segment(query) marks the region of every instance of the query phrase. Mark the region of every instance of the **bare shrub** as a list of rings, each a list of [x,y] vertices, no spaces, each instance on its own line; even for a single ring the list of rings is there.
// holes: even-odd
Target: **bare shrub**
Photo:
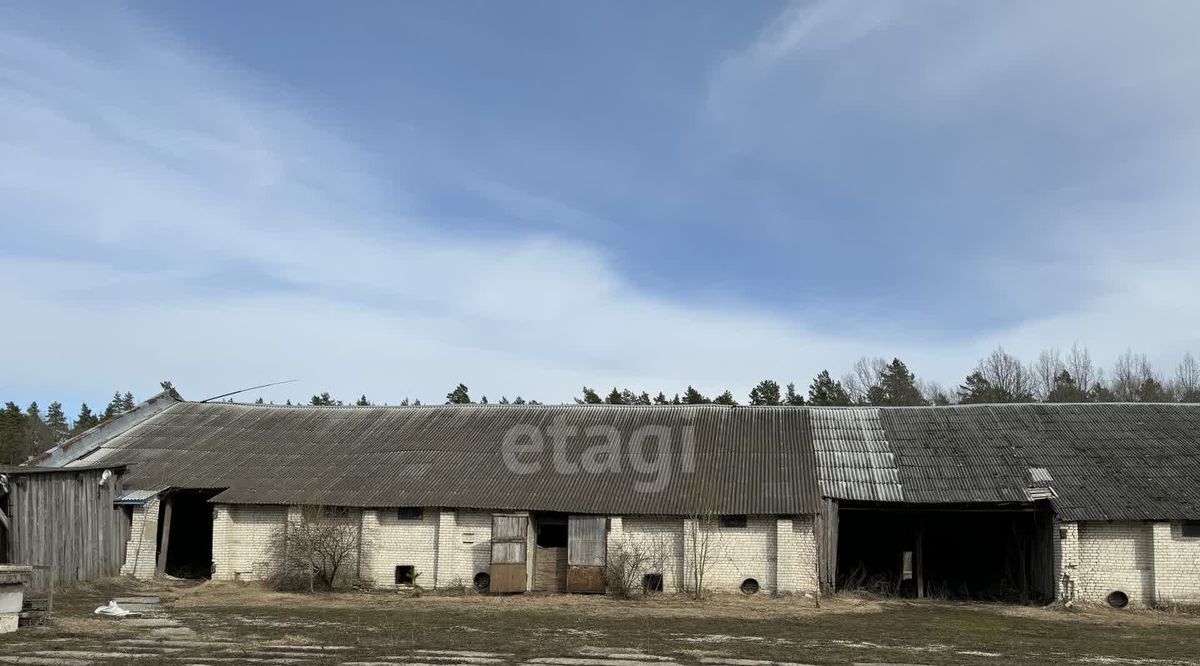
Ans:
[[[360,557],[365,557],[366,544],[361,543],[360,525],[356,513],[336,508],[317,506],[303,506],[298,515],[289,515],[288,520],[271,534],[269,544],[270,562],[267,573],[267,583],[276,590],[333,590],[348,587],[356,582],[355,565]]]
[[[608,592],[614,596],[621,598],[630,598],[643,591],[642,586],[643,576],[648,573],[663,573],[670,550],[665,538],[656,536],[639,539],[627,537],[609,547],[605,565],[605,576]]]
[[[713,515],[694,515],[685,520],[685,547],[688,565],[689,591],[695,599],[702,599],[706,591],[706,576],[709,568],[717,558],[721,550],[722,534],[720,530],[720,519]]]

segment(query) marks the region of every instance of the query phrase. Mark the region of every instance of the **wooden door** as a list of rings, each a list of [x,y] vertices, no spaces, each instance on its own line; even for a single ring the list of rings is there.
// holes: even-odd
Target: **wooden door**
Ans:
[[[579,593],[604,593],[606,588],[605,583],[607,520],[604,516],[591,516],[571,515],[568,519],[567,577],[566,581],[567,591]]]
[[[527,558],[528,516],[521,514],[495,514],[493,518],[491,548],[490,583],[489,591],[493,593],[519,593],[527,590]]]

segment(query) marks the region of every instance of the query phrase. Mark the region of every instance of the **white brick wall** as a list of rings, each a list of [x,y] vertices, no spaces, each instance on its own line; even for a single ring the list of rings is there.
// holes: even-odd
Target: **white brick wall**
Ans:
[[[1154,575],[1154,592],[1156,604],[1166,606],[1177,604],[1200,604],[1200,538],[1183,538],[1180,523],[1157,522],[1152,525],[1152,544]]]
[[[1079,524],[1079,579],[1076,591],[1079,599],[1102,601],[1114,590],[1121,590],[1129,596],[1131,604],[1143,606],[1153,605],[1153,568],[1151,532],[1149,524],[1140,522],[1116,522],[1112,523],[1087,522]]]
[[[425,588],[471,587],[475,574],[488,571],[490,559],[491,514],[487,512],[442,510],[435,508],[425,508],[421,520],[400,520],[395,509],[364,511],[363,532],[367,555],[363,570],[363,578],[382,588],[395,588],[395,567],[399,565],[414,566],[419,575],[417,582]]]
[[[158,498],[154,497],[145,502],[144,506],[132,506],[130,536],[126,546],[125,561],[120,571],[121,575],[128,575],[142,579],[152,578],[156,572],[157,554],[157,537],[160,503]]]
[[[216,505],[213,527],[213,580],[251,580],[260,579],[265,575],[269,556],[268,552],[271,535],[285,524],[287,512],[285,507],[261,505]]]
[[[745,528],[699,527],[710,541],[704,576],[704,588],[719,592],[737,592],[746,578],[755,578],[764,593],[815,592],[817,585],[815,541],[811,516],[794,519],[759,516],[750,516]],[[608,544],[610,553],[623,544],[634,544],[646,551],[660,553],[661,566],[647,568],[642,573],[663,573],[664,590],[671,592],[687,591],[695,587],[693,561],[699,558],[701,548],[693,542],[693,534],[686,519],[678,517],[610,517]]]
[[[355,512],[352,519],[361,520],[365,557],[359,566],[359,576],[383,588],[394,587],[396,565],[412,565],[420,574],[418,582],[429,589],[471,585],[475,575],[490,568],[491,512],[425,509],[420,520],[401,520],[394,509]],[[756,578],[763,592],[808,592],[816,589],[815,542],[811,518],[779,519],[772,516],[750,516],[745,528],[713,528],[704,585],[709,590],[735,593],[746,578]],[[278,506],[216,505],[213,530],[214,580],[254,580],[265,574],[271,535],[283,525],[290,510]],[[657,571],[644,573],[663,573],[666,591],[682,591],[690,586],[688,541],[686,523],[682,517],[611,517],[608,548],[625,539],[645,545],[655,544],[663,555]],[[154,573],[158,502],[154,499],[144,507],[135,507],[124,573],[150,578]]]

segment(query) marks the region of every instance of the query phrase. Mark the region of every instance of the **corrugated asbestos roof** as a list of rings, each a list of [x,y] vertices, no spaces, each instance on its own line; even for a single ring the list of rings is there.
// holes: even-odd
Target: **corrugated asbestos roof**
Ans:
[[[819,496],[859,501],[917,504],[1028,504],[1032,498],[1047,497],[1063,520],[1200,519],[1200,405],[1150,404],[1038,404],[900,408],[726,407],[721,406],[467,405],[417,407],[293,407],[175,402],[115,435],[90,439],[89,452],[68,464],[78,467],[130,463],[124,487],[134,489],[177,487],[224,489],[217,502],[278,504],[314,502],[352,506],[420,506],[638,514],[792,514],[816,512]],[[502,441],[522,428],[542,434],[544,451],[517,455],[517,462],[538,462],[538,469],[522,473],[505,465]],[[644,457],[631,451],[629,440],[656,434],[671,444],[664,458],[649,439]],[[579,427],[580,434],[563,439],[563,467],[556,469],[553,452],[556,426]],[[607,459],[601,447],[607,432],[615,432],[620,453]],[[591,460],[592,473],[578,467]]]
[[[818,497],[814,458],[801,411],[784,408],[732,408],[711,405],[658,407],[573,405],[561,406],[466,405],[418,407],[291,407],[179,402],[112,438],[72,464],[132,463],[124,482],[127,488],[226,488],[214,500],[229,503],[319,503],[348,506],[424,506],[640,514],[796,514],[816,512]],[[512,457],[516,463],[536,464],[537,469],[519,469],[505,463],[505,438],[527,447],[536,431],[545,445],[540,455],[527,450]],[[558,437],[559,428],[579,428],[576,436]],[[616,440],[616,456],[605,456],[605,444]],[[560,464],[555,464],[554,441],[561,441]]]
[[[1062,520],[1200,519],[1200,405],[1158,404],[1019,404],[942,407],[882,408],[877,411],[878,425],[863,417],[858,423],[869,439],[881,430],[886,449],[894,456],[904,502],[918,504],[987,503],[1022,503],[1052,487],[1052,506]],[[829,461],[820,453],[829,435],[815,425],[825,418],[814,415],[814,435],[819,464],[818,473],[827,496],[853,500],[882,498],[875,476],[844,491],[828,487],[827,480],[838,472],[825,469]],[[847,463],[834,461],[844,474]],[[843,432],[838,439],[854,439]]]

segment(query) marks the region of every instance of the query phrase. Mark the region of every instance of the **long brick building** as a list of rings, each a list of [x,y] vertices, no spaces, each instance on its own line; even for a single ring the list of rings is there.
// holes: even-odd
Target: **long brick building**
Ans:
[[[865,588],[915,596],[1027,600],[1079,600],[1143,606],[1200,603],[1200,406],[1168,404],[1041,404],[896,408],[542,405],[460,405],[405,407],[298,407],[185,401],[168,391],[31,461],[45,467],[127,466],[118,503],[130,522],[123,572],[143,578],[161,573],[229,580],[258,579],[271,567],[270,536],[309,506],[336,507],[363,545],[353,563],[357,576],[378,586],[474,587],[494,591],[604,591],[603,566],[621,553],[641,552],[639,579],[647,591],[715,590],[787,594]]]

